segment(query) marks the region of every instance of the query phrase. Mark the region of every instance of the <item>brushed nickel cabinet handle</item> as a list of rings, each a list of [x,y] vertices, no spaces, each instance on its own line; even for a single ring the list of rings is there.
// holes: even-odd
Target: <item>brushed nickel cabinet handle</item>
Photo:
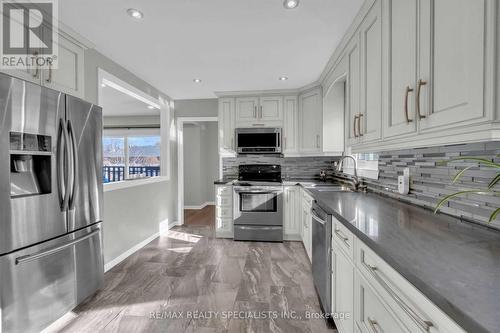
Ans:
[[[260,115],[259,119],[261,119],[263,116],[263,108],[264,107],[260,106]]]
[[[377,329],[378,323],[375,319],[370,319],[372,318],[368,317],[367,320],[373,332],[374,333],[379,333],[379,330]]]
[[[405,95],[404,108],[405,116],[407,124],[413,121],[412,119],[409,119],[408,108],[408,101],[409,93],[414,91],[413,90],[410,86],[407,86],[405,91]]]
[[[360,113],[358,119],[358,129],[359,135],[360,137],[364,135],[361,128],[361,118],[362,118],[364,114]]]
[[[32,78],[38,78],[39,74],[39,69],[38,62],[36,60],[37,55],[38,57],[38,52],[36,52],[32,55],[35,57],[36,66],[35,64],[35,72],[32,76],[34,77]]]
[[[47,83],[51,83],[52,81],[52,65],[49,61],[49,75],[47,79],[46,80]]]
[[[335,229],[334,231],[338,238],[339,238],[348,246],[346,247],[350,247],[349,243],[348,242],[348,237],[345,237],[340,230],[341,229]]]
[[[254,106],[254,118],[257,118],[257,106]]]
[[[384,279],[380,275],[378,272],[378,267],[362,262],[365,267],[373,277],[386,291],[408,316],[410,316],[424,331],[429,332],[431,327],[435,326],[432,322],[421,318],[410,306],[406,304],[402,298],[394,291],[392,289]]]
[[[426,118],[426,116],[421,114],[420,109],[420,99],[421,87],[427,84],[427,81],[425,81],[421,79],[419,79],[417,85],[416,104],[416,112],[420,120],[421,119]]]
[[[354,133],[354,137],[357,138],[358,136],[358,135],[356,131],[356,127],[358,116],[359,115],[354,115],[353,129]]]

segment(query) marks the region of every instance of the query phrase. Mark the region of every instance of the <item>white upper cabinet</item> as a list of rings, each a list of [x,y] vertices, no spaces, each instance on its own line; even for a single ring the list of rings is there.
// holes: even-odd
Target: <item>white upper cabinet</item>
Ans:
[[[240,97],[236,99],[236,124],[242,124],[246,125],[251,124],[258,120],[258,113],[259,101],[258,97]]]
[[[486,84],[492,83],[493,74],[493,67],[488,67],[491,57],[489,53],[493,44],[492,40],[487,39],[493,31],[490,27],[493,9],[491,0],[425,0],[420,2],[420,29],[419,52],[420,62],[418,80],[416,91],[417,112],[423,118],[420,123],[421,132],[440,130],[444,127],[454,126],[459,122],[462,126],[467,123],[476,122],[492,116],[492,112],[486,111],[486,105],[490,106],[485,100]]]
[[[235,151],[235,142],[234,138],[235,132],[234,122],[235,108],[235,98],[220,98],[219,101],[219,149],[222,153]]]
[[[58,61],[57,68],[51,68],[43,69],[35,65],[25,70],[5,70],[4,73],[41,85],[78,97],[84,98],[84,58],[85,48],[79,44],[62,32],[58,35],[58,43],[54,43],[54,47],[58,47]],[[50,33],[49,29],[45,29],[43,33]]]
[[[259,119],[265,122],[277,122],[281,123],[283,119],[283,98],[280,96],[271,96],[267,97],[261,97],[259,100]]]
[[[299,96],[299,150],[304,153],[317,153],[322,151],[322,137],[323,127],[322,118],[323,120],[322,111],[322,95],[321,88],[316,88]]]
[[[359,41],[356,34],[351,40],[348,45],[344,56],[347,63],[347,75],[346,88],[347,106],[345,124],[345,131],[346,145],[352,145],[357,143],[360,137],[358,124],[359,114],[360,90],[360,69],[359,46]]]
[[[387,111],[383,120],[384,124],[383,128],[385,137],[391,137],[404,134],[410,134],[415,133],[417,124],[415,110],[415,88],[417,80],[416,75],[417,63],[416,59],[417,55],[417,0],[387,0],[387,5],[384,12],[385,17],[391,18],[384,21],[384,33],[387,38],[388,47],[387,45],[388,56],[385,57],[388,75],[387,87],[388,94],[387,98],[389,102],[387,107]]]
[[[264,97],[240,97],[236,98],[236,123],[237,127],[265,126],[274,127],[283,127],[283,97],[279,96],[266,96]]]
[[[42,71],[42,80],[43,84],[53,89],[67,93],[71,95],[84,98],[84,79],[83,75],[84,71],[84,48],[61,35],[58,37],[58,43],[54,46],[58,48],[58,65],[57,69],[52,68],[46,69]]]
[[[361,99],[360,112],[358,120],[358,131],[362,142],[370,142],[381,138],[382,117],[382,21],[381,0],[377,0],[370,11],[365,18],[360,28],[361,56]]]
[[[286,155],[294,154],[298,153],[298,100],[297,96],[284,96],[284,115],[283,138],[282,142],[283,148],[283,153]]]

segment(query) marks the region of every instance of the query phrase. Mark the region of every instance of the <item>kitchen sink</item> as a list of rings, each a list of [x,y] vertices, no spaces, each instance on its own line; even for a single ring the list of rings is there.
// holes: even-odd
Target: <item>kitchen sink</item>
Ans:
[[[352,189],[346,186],[325,186],[321,187],[315,188],[316,191],[321,192],[351,192],[352,190]]]

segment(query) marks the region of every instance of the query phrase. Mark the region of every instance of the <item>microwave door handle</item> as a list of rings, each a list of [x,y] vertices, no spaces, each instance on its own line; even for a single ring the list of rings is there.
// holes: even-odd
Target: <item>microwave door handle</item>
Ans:
[[[280,134],[278,131],[277,136],[277,147],[280,148],[281,144]]]

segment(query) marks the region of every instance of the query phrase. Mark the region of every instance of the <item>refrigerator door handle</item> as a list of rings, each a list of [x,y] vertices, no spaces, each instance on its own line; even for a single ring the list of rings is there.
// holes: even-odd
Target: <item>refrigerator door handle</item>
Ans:
[[[69,247],[85,240],[92,237],[97,234],[101,231],[101,229],[97,229],[87,234],[74,239],[68,242],[52,247],[36,253],[27,255],[21,256],[15,259],[15,264],[17,265],[33,261],[53,254],[61,251]]]
[[[70,154],[70,150],[68,145],[69,141],[69,136],[65,126],[62,119],[60,119],[58,136],[57,151],[57,179],[59,194],[59,198],[61,207],[61,211],[66,211],[68,206],[69,194],[68,184],[69,180],[68,159]]]
[[[72,175],[72,185],[71,194],[69,200],[69,210],[72,210],[74,207],[75,197],[77,190],[78,180],[77,182],[79,167],[77,149],[78,149],[76,141],[73,127],[71,121],[68,120],[68,130],[71,142],[71,146],[72,164],[73,168]]]

